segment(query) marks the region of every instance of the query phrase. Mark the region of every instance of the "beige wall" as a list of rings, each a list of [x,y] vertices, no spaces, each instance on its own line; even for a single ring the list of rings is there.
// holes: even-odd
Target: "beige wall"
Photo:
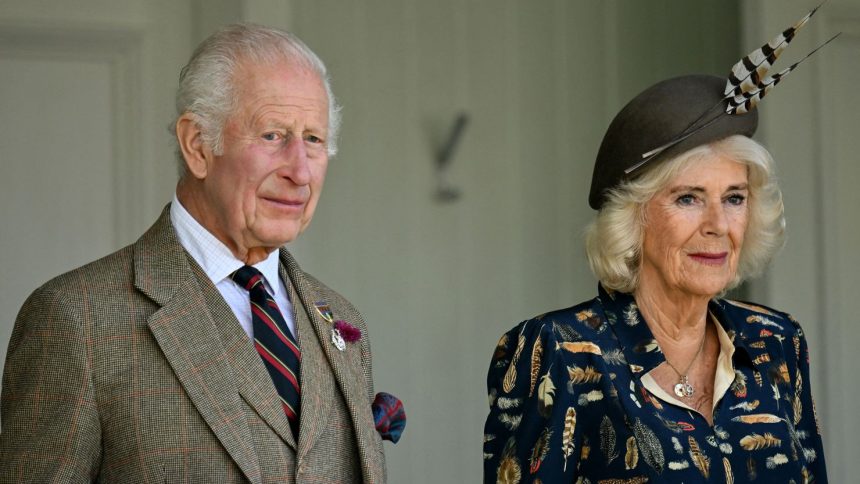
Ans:
[[[663,77],[694,72],[724,73],[739,56],[739,10],[733,2],[626,2],[406,0],[354,2],[293,0],[290,24],[331,66],[336,91],[345,107],[341,154],[331,165],[327,189],[315,223],[295,248],[304,266],[349,296],[369,319],[374,343],[377,387],[402,396],[410,419],[403,442],[387,449],[393,482],[479,482],[482,468],[481,439],[486,411],[486,373],[493,348],[502,333],[524,318],[594,297],[597,286],[585,262],[580,233],[592,214],[586,203],[594,157],[609,118],[635,93]],[[435,201],[434,150],[459,112],[469,113],[470,120],[448,178],[462,192],[461,199],[448,204]]]
[[[245,19],[293,29],[328,62],[345,113],[341,153],[331,164],[325,195],[310,230],[292,248],[304,267],[350,298],[368,318],[374,347],[376,387],[403,398],[410,423],[399,445],[386,444],[392,483],[480,482],[482,425],[486,412],[485,373],[497,337],[524,317],[591,298],[597,289],[584,260],[580,231],[593,214],[585,203],[595,152],[610,117],[636,92],[663,77],[693,72],[726,73],[734,60],[798,18],[810,6],[799,0],[754,2],[510,0],[364,0],[245,0],[127,1],[85,0],[16,2],[0,0],[0,35],[40,32],[60,24],[75,32],[124,32],[133,53],[101,61],[127,70],[94,71],[107,81],[133,90],[128,98],[93,91],[88,94],[109,104],[105,112],[134,114],[118,127],[121,143],[102,138],[120,186],[112,195],[106,231],[114,247],[134,239],[154,218],[173,187],[173,169],[166,129],[177,71],[195,43],[221,23]],[[845,30],[843,38],[792,75],[763,105],[761,138],[773,148],[785,186],[791,240],[771,274],[751,288],[759,300],[798,314],[809,334],[832,480],[846,483],[848,450],[860,424],[850,404],[858,394],[857,377],[850,371],[851,343],[858,331],[850,318],[850,288],[858,286],[856,248],[860,243],[857,210],[856,103],[849,87],[859,82],[860,18],[850,0],[831,0],[799,43],[802,51],[830,31]],[[22,296],[50,275],[105,251],[82,230],[72,259],[52,260],[2,304],[2,350]],[[463,195],[449,204],[437,201],[434,155],[458,113],[467,113],[470,120],[446,177]],[[84,162],[86,144],[59,146],[65,156],[40,158],[41,168],[60,161],[87,171],[105,168]],[[0,238],[3,275],[31,247]],[[0,171],[9,178],[9,145],[0,146]],[[12,61],[8,41],[0,51],[4,67]],[[4,228],[15,221],[9,208],[0,214]],[[83,195],[79,214],[92,212]],[[13,208],[18,215],[35,209],[22,205]],[[21,145],[14,157],[31,153]]]
[[[803,33],[796,38],[795,52],[785,62],[795,60],[839,31],[843,33],[836,41],[800,67],[762,104],[760,137],[767,144],[778,163],[785,200],[789,239],[785,248],[775,261],[767,278],[755,288],[756,297],[791,312],[803,325],[809,339],[813,374],[812,388],[817,398],[817,410],[822,427],[830,482],[853,482],[857,481],[853,455],[860,429],[860,423],[855,406],[860,396],[860,377],[857,370],[856,347],[860,334],[854,302],[856,288],[860,286],[860,189],[859,137],[860,102],[856,87],[860,84],[860,4],[854,0],[835,0],[825,4]],[[743,4],[747,27],[744,36],[750,38],[758,31],[778,31],[798,18],[796,12],[811,8],[807,2],[799,0],[767,0]]]

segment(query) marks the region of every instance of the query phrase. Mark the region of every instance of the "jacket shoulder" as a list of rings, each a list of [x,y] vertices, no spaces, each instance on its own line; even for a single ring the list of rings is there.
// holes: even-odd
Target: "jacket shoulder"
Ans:
[[[118,288],[130,286],[132,282],[131,274],[133,270],[132,245],[123,248],[113,253],[54,277],[35,290],[31,296],[52,294],[58,296],[66,296],[72,299],[85,298],[88,292],[96,291],[103,295],[113,292]]]

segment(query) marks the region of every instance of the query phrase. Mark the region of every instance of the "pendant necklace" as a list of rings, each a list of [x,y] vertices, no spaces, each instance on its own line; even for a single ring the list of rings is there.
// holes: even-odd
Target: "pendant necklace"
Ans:
[[[677,384],[674,385],[674,393],[679,397],[683,398],[692,396],[695,391],[693,387],[689,382],[688,373],[693,364],[697,359],[700,353],[702,352],[707,335],[707,326],[706,324],[705,332],[699,347],[693,358],[687,366],[684,372],[679,372],[669,360],[665,359],[666,362],[677,375],[679,379]]]

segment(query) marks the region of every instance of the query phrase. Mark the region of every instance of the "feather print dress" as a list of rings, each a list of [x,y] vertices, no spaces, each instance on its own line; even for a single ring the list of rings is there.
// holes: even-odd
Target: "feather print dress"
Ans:
[[[701,415],[651,394],[642,384],[641,377],[665,361],[631,295],[607,291],[600,287],[597,299],[525,321],[501,338],[489,369],[490,412],[485,425],[484,446],[485,483],[688,483],[709,482],[722,483],[767,482],[796,483],[827,483],[821,439],[810,391],[808,350],[800,325],[788,315],[765,307],[728,300],[712,300],[708,307],[734,346],[734,379],[714,408],[712,427]]]

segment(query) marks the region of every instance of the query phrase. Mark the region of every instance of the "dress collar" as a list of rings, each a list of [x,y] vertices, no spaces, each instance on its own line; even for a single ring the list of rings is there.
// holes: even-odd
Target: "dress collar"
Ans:
[[[600,284],[598,288],[599,296],[607,320],[621,347],[630,368],[634,375],[640,377],[654,369],[665,361],[665,357],[631,294],[608,290]],[[750,352],[746,342],[751,336],[739,330],[726,310],[726,301],[712,298],[708,305],[708,309],[725,333],[726,340],[735,346],[735,357],[744,357],[749,359]]]

